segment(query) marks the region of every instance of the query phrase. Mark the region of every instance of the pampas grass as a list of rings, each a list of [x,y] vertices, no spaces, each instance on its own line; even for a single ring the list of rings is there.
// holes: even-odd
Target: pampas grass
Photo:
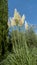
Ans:
[[[11,53],[9,51],[9,53],[6,59],[4,59],[1,63],[0,61],[0,65],[37,65],[37,47],[33,46],[33,48],[31,47],[28,47],[28,45],[26,41],[25,34],[25,33],[17,31],[13,31],[11,35],[11,41],[13,45],[13,51],[15,52]],[[32,51],[31,49],[32,48]]]

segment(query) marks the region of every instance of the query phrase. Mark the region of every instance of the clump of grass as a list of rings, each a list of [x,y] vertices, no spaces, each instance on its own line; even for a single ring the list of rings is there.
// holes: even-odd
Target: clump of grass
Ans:
[[[26,39],[25,33],[17,31],[13,31],[11,35],[11,41],[13,46],[12,50],[13,48],[13,53],[8,52],[10,53],[9,54],[5,60],[1,62],[0,61],[0,65],[37,65],[37,47],[33,45],[33,47],[29,47]],[[27,34],[28,34],[28,33],[27,32]],[[33,42],[34,42],[34,41],[33,40]],[[31,48],[32,48],[32,49],[31,50]]]

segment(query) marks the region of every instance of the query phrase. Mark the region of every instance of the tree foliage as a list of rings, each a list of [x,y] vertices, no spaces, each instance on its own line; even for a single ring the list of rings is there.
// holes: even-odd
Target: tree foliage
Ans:
[[[6,0],[0,0],[0,57],[2,55],[3,56],[4,55],[7,48],[7,41],[8,29],[8,24],[7,26],[8,18],[8,1]]]

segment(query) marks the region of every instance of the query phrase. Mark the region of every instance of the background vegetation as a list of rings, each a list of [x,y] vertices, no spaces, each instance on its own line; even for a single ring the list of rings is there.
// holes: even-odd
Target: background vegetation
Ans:
[[[7,26],[8,18],[8,1],[6,0],[0,0],[0,61],[2,57],[2,60],[5,53],[7,50],[7,42],[8,30],[8,24]]]

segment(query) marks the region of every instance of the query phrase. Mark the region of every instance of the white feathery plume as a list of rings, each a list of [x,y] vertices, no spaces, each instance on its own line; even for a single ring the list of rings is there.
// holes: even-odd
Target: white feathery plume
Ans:
[[[18,14],[17,9],[15,9],[14,12],[14,19],[15,19],[19,20],[21,17],[19,13]]]
[[[8,21],[9,22],[7,23],[9,28],[11,25],[11,17],[9,17]]]
[[[22,24],[24,24],[25,19],[25,15],[23,14],[22,18],[21,21],[22,19]]]
[[[13,17],[11,21],[11,26],[15,26],[16,25],[14,17]]]
[[[28,30],[28,26],[29,28],[27,21],[25,21],[25,29]]]
[[[14,18],[14,17],[10,18],[9,17],[8,26],[9,27],[17,25],[16,24]]]
[[[8,25],[9,27],[12,26],[16,26],[16,24],[18,23],[19,26],[22,26],[24,23],[25,18],[24,14],[21,18],[21,16],[17,11],[17,9],[15,9],[14,12],[14,17],[10,18],[9,19]],[[17,21],[17,23],[15,22]]]

